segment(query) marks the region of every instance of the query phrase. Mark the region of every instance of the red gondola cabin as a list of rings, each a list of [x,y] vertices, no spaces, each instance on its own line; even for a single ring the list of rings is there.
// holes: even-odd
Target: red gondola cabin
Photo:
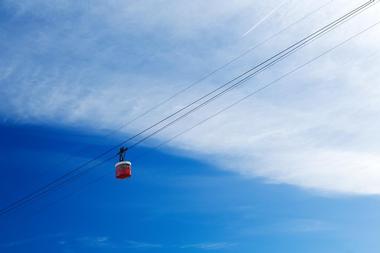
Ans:
[[[116,178],[120,179],[124,179],[130,177],[131,175],[131,162],[127,161],[121,161],[117,163],[116,162],[115,169],[116,167],[115,175],[116,173]]]

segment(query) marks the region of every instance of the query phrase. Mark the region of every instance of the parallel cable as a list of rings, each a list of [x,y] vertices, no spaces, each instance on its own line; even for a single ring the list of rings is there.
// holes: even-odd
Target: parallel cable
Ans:
[[[327,32],[337,27],[338,25],[347,21],[351,18],[360,13],[369,7],[374,3],[374,0],[370,0],[327,25],[319,29],[306,37],[295,43],[271,57],[267,59],[246,71],[220,86],[204,95],[173,113],[167,116],[161,120],[139,132],[133,136],[125,140],[112,148],[112,150],[123,145],[136,138],[171,118],[175,116],[189,108],[213,94],[226,87],[226,89],[215,95],[201,104],[196,107],[196,109],[191,109],[192,112],[207,104],[216,98],[225,93],[239,86],[240,83],[244,82],[254,75],[260,72],[269,67],[273,64],[291,54],[304,45],[310,41]],[[173,124],[172,121],[166,125],[160,130],[157,133],[161,131],[165,128]],[[138,144],[134,144],[130,147],[134,147]],[[184,118],[184,116],[179,116],[180,119]],[[148,137],[144,137],[143,140],[145,141]],[[237,85],[232,83],[238,81]],[[252,73],[250,73],[257,69],[259,70]],[[149,138],[155,134],[151,134],[148,138]],[[139,145],[142,141],[138,141]],[[190,114],[187,111],[186,115]],[[231,84],[230,88],[227,86]]]
[[[159,144],[151,149],[153,150],[157,149],[169,143],[179,137],[202,125],[208,121],[227,111],[237,105],[259,93],[265,89],[270,87],[289,76],[326,55],[357,37],[372,29],[380,24],[380,20],[365,29],[355,34],[329,49],[308,61],[300,65],[294,69],[282,75],[276,79],[265,85],[257,89],[224,108],[211,115],[204,119],[200,121],[191,127],[186,129],[183,131],[173,136],[169,139]],[[138,159],[143,154],[137,156]]]
[[[111,160],[115,159],[116,155],[115,155],[101,161],[98,163],[89,167],[82,171],[70,177],[64,179],[56,184],[51,186],[52,187],[44,187],[44,189],[36,193],[27,195],[30,197],[24,199],[23,201],[18,201],[18,202],[8,206],[8,207],[1,210],[0,212],[0,216],[4,215],[14,210],[22,207],[33,201],[38,199],[50,192],[56,190],[60,187],[61,187],[82,176],[90,172],[90,170],[100,166]]]
[[[235,81],[254,70],[263,65],[264,67],[255,72],[251,75],[244,78],[234,85],[217,94],[183,115],[165,125],[154,132],[131,146],[130,148],[134,147],[168,127],[173,124],[177,121],[187,116],[191,113],[197,110],[205,105],[209,103],[221,95],[238,86],[247,80],[254,75],[268,67],[270,67],[273,59],[276,61],[276,57],[280,57],[279,59],[283,59],[281,57],[286,57],[287,54],[291,53],[304,43],[305,43],[311,38],[318,36],[319,33],[323,32],[327,29],[330,29],[349,17],[358,12],[364,9],[374,1],[370,1],[357,8],[331,23],[324,27],[318,30],[310,35],[278,53],[265,61],[259,64],[212,91],[184,107],[173,113],[149,127],[140,132],[115,146],[107,150],[94,158],[72,170],[45,186],[38,190],[44,192],[48,191],[49,187],[84,167],[86,165],[92,162],[105,155],[124,144],[148,131],[158,125],[170,118],[176,115],[200,101],[231,83]],[[33,193],[25,197],[25,199],[33,198]],[[1,210],[0,215],[2,214],[3,210]],[[17,202],[13,204],[17,206]],[[9,209],[13,207],[8,206]],[[23,199],[19,200],[23,202]]]
[[[233,107],[250,98],[267,88],[275,84],[305,67],[314,62],[338,48],[352,40],[357,37],[372,29],[376,26],[380,24],[380,21],[379,21],[353,35],[329,49],[300,65],[294,69],[282,75],[274,80],[243,97],[233,103],[202,120],[191,127],[173,136],[169,139],[157,145],[150,150],[136,156],[135,159],[139,158],[147,153],[157,149],[169,143],[175,139],[200,126],[210,120],[227,111]],[[100,181],[106,177],[109,173],[105,173],[91,181],[86,184],[76,191],[70,193],[39,209],[38,212],[40,212],[44,209],[46,209],[62,201],[67,199],[80,192],[87,189],[85,187],[92,185]]]
[[[358,8],[358,12],[352,11],[330,24],[320,29],[316,32],[308,36],[304,39],[296,43],[284,50],[252,68],[232,80],[234,81],[238,80],[236,83],[223,90],[200,104],[188,111],[172,121],[166,124],[152,133],[130,146],[129,149],[133,148],[150,138],[159,133],[168,127],[208,104],[217,98],[230,91],[239,87],[249,80],[253,77],[269,68],[278,62],[284,59],[295,52],[300,48],[304,47],[310,42],[314,40],[333,29],[342,22],[346,22],[348,18],[350,18],[358,14],[367,8],[369,4],[366,4]],[[216,91],[223,87],[232,82],[231,80],[213,91]],[[258,69],[251,73],[249,73],[256,69]],[[263,66],[259,68],[259,66]],[[239,80],[239,78],[243,78]],[[246,76],[244,75],[249,74]]]
[[[254,50],[263,45],[302,21],[324,8],[336,0],[331,0],[326,3],[315,9],[309,12],[303,16],[267,38],[266,39],[247,49],[235,57],[227,61],[227,62],[211,71],[200,78],[196,80],[177,92],[165,99],[161,102],[155,105],[119,127],[116,131],[118,131],[131,124],[155,110],[163,105],[168,103],[176,97],[182,94],[212,76],[216,73],[223,69],[224,69],[253,51]]]
[[[38,190],[14,202],[8,206],[0,210],[0,216],[12,210],[16,209],[22,202],[27,201],[27,202],[35,199],[39,196],[49,191],[54,184],[59,183],[58,186],[64,184],[81,175],[81,173],[74,175],[70,178],[65,179],[92,162],[114,150],[115,148],[120,146],[141,135],[170,118],[189,108],[193,105],[201,101],[216,92],[227,86],[235,81],[239,80],[237,83],[227,88],[206,101],[177,118],[173,121],[165,125],[151,134],[145,137],[131,146],[134,147],[144,141],[171,125],[190,114],[192,112],[207,104],[221,95],[239,86],[244,82],[251,78],[255,74],[266,69],[293,52],[299,48],[304,46],[304,44],[333,29],[339,24],[344,22],[372,5],[372,4],[377,1],[373,0],[367,2],[320,29],[303,39],[297,42],[268,59],[219,87],[184,107],[173,113],[156,123],[115,146],[103,152],[92,159],[69,171],[62,176],[54,180],[48,184],[42,187]],[[249,73],[258,68],[260,69],[253,73]],[[64,178],[64,182],[60,182]],[[243,77],[248,74],[249,76]],[[280,57],[277,60],[276,57]]]
[[[222,65],[209,72],[200,78],[196,80],[177,92],[165,99],[161,102],[153,106],[149,109],[140,114],[134,118],[123,124],[117,128],[110,131],[105,137],[111,136],[127,126],[133,123],[158,108],[174,99],[176,97],[183,93],[212,76],[216,73],[232,64],[253,51],[254,50],[268,42],[302,21],[306,19],[327,6],[336,0],[330,0],[317,8],[309,12],[300,18],[284,27],[284,28],[271,35],[262,41],[247,49],[235,57],[229,60]],[[90,145],[85,148],[81,149],[81,151],[84,151],[91,147]],[[99,155],[104,155],[103,153]]]

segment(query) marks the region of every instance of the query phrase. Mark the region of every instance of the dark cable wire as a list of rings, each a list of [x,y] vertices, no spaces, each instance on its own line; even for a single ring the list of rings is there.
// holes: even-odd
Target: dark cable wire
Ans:
[[[137,116],[131,120],[125,123],[117,128],[110,131],[105,137],[111,136],[119,131],[129,125],[148,114],[158,108],[167,103],[179,95],[185,92],[200,83],[207,79],[219,71],[225,68],[250,53],[255,49],[266,43],[300,22],[322,9],[330,4],[336,0],[331,0],[326,3],[315,9],[309,12],[303,16],[267,38],[264,40],[249,48],[237,56],[231,59],[224,64],[213,70],[202,77],[191,83],[189,85],[175,93],[161,102],[142,113]],[[79,150],[79,152],[87,150],[92,146],[89,145]],[[93,161],[89,161],[82,165],[84,166]],[[98,155],[101,157],[109,152]]]
[[[255,95],[263,90],[272,86],[282,80],[291,75],[322,57],[326,55],[332,51],[338,48],[357,37],[363,34],[376,26],[380,24],[380,20],[365,29],[355,34],[315,57],[311,59],[300,65],[294,69],[282,75],[276,79],[265,85],[257,89],[224,108],[211,115],[189,128],[175,135],[169,139],[161,143],[150,150],[136,156],[135,159],[139,158],[147,153],[159,148],[167,144],[177,138],[201,125],[214,118],[226,111],[239,104],[249,98]],[[51,203],[39,209],[38,212],[40,212],[44,209],[46,209],[86,189],[85,187],[92,185],[100,181],[109,173],[105,173],[100,176],[89,182],[76,191],[74,191]]]
[[[272,66],[270,61],[274,58],[276,62],[276,57],[285,57],[289,52],[293,52],[303,43],[307,42],[308,39],[312,38],[322,32],[326,29],[331,29],[333,26],[338,24],[352,15],[368,6],[373,1],[369,1],[361,6],[346,14],[340,18],[318,30],[310,35],[278,53],[270,58],[259,64],[235,78],[219,87],[186,106],[168,116],[151,126],[147,128],[117,145],[109,149],[87,162],[76,168],[72,170],[50,183],[46,186],[42,188],[42,192],[45,192],[46,188],[49,189],[49,187],[67,176],[72,174],[91,162],[107,154],[116,148],[139,136],[158,125],[182,111],[190,107],[210,95],[224,87],[264,64],[264,67],[258,70],[263,71],[266,67]],[[183,115],[165,125],[159,129],[131,146],[130,148],[132,148],[146,140],[156,134],[160,132],[177,121],[185,117],[194,111],[202,107],[221,95],[230,90],[236,87],[250,78],[254,74],[259,73],[256,71],[250,76],[246,77],[241,80],[236,84],[217,94]],[[26,198],[32,197],[29,194]],[[1,210],[0,215],[2,214],[3,210]],[[13,207],[8,206],[9,209]],[[265,65],[268,61],[269,63]],[[288,50],[292,50],[288,52]],[[281,54],[286,53],[283,55]]]
[[[272,61],[263,61],[267,63],[262,67],[240,80],[231,86],[213,96],[180,116],[172,121],[168,123],[152,133],[130,146],[129,149],[131,149],[150,138],[172,125],[178,121],[186,117],[195,111],[203,107],[222,95],[240,86],[247,81],[253,77],[269,68],[278,62],[284,59],[288,56],[295,52],[300,48],[304,47],[310,42],[321,36],[326,33],[333,29],[336,26],[331,25],[327,25],[323,31],[319,31],[320,33],[315,34],[306,40],[305,40],[300,44],[294,47],[293,48],[289,47],[290,51],[288,51],[281,55],[277,53],[278,58],[277,58]],[[352,13],[345,18],[358,14],[359,13]],[[250,72],[251,70],[244,73]],[[337,23],[333,25],[337,25]],[[241,77],[242,75],[238,76]],[[270,57],[273,58],[275,57]],[[263,64],[258,64],[261,65]]]
[[[279,31],[273,34],[264,40],[249,48],[241,53],[237,56],[229,60],[225,63],[191,83],[182,89],[178,91],[161,102],[152,107],[141,114],[140,114],[131,120],[119,127],[116,131],[118,131],[134,122],[167,103],[179,95],[185,92],[200,83],[207,79],[216,73],[230,65],[250,53],[255,49],[271,40],[287,30],[320,10],[330,4],[336,0],[330,0],[330,1],[311,11],[295,21],[291,23]]]
[[[46,193],[45,192],[49,191],[50,187],[54,187],[54,184],[84,167],[88,164],[111,152],[111,151],[137,137],[175,115],[184,110],[190,107],[194,104],[200,101],[231,83],[243,77],[237,84],[233,85],[210,99],[213,99],[230,90],[251,78],[254,73],[245,77],[244,76],[253,70],[263,65],[265,66],[258,71],[262,71],[266,68],[274,64],[276,60],[270,64],[270,59],[271,60],[278,56],[280,57],[284,54],[280,60],[287,55],[293,52],[299,47],[302,47],[302,43],[306,42],[307,43],[310,38],[315,39],[318,33],[324,33],[332,29],[340,23],[353,16],[365,9],[375,2],[374,0],[367,2],[334,21],[328,25],[322,28],[277,54],[247,71],[204,96],[163,119],[152,126],[147,128],[135,135],[122,142],[118,145],[104,152],[92,159],[66,173],[62,176],[54,180],[50,183],[42,187],[38,190],[14,202],[8,206],[0,210],[0,216],[16,208],[21,203],[24,201],[28,201],[29,198],[34,199],[37,197],[40,192]],[[134,144],[133,147],[144,141],[175,122],[173,121]],[[188,115],[189,111],[175,120],[176,121]],[[202,103],[204,105],[208,103],[209,99]],[[71,180],[70,178],[64,181],[65,183]],[[73,177],[76,177],[83,174],[80,173]],[[200,105],[194,108],[200,108]],[[268,61],[269,64],[265,65]]]
[[[207,117],[191,127],[175,135],[169,139],[163,142],[156,146],[151,150],[157,149],[167,144],[177,138],[201,125],[214,118],[221,114],[251,97],[257,94],[263,90],[270,87],[294,73],[317,60],[322,57],[334,50],[345,44],[355,38],[359,36],[380,24],[380,20],[365,29],[355,34],[329,49],[308,61],[300,65],[294,69],[282,75],[276,79],[265,85],[257,89],[226,107]],[[145,154],[145,152],[142,154],[137,156],[137,158]],[[147,151],[148,152],[152,150]]]
[[[248,77],[245,77],[245,75],[252,75],[249,73],[263,66],[268,67],[271,61],[276,61],[276,57],[284,57],[284,55],[288,55],[293,52],[306,42],[314,38],[319,35],[331,30],[339,24],[344,22],[364,10],[372,4],[375,0],[371,0],[353,10],[320,29],[288,47],[266,60],[260,63],[246,71],[220,86],[204,95],[173,113],[167,116],[161,120],[143,130],[112,148],[112,150],[117,147],[121,146],[143,134],[167,120],[175,116],[199,102],[227,86],[232,83],[242,78],[244,78],[238,82],[240,82]],[[238,86],[237,84],[234,84],[222,92],[222,94]],[[256,74],[264,68],[258,70],[253,73]],[[219,96],[218,94],[210,99]]]
[[[37,199],[51,191],[58,189],[61,186],[65,185],[70,182],[88,173],[92,169],[98,167],[103,164],[109,161],[114,159],[116,156],[112,156],[112,157],[107,158],[96,164],[76,174],[71,177],[67,178],[62,181],[58,182],[58,184],[54,185],[49,188],[46,188],[41,191],[40,191],[35,194],[30,194],[31,196],[23,201],[9,206],[5,209],[5,208],[0,211],[0,216],[10,212],[15,209],[17,209],[23,206],[24,206],[32,201]]]

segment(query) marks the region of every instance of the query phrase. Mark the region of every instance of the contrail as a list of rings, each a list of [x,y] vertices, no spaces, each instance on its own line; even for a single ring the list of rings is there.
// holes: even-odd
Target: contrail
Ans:
[[[265,21],[270,17],[279,9],[285,4],[286,0],[285,0],[281,2],[278,6],[273,9],[260,20],[254,25],[246,32],[240,37],[244,37],[250,33],[255,29],[261,24]]]

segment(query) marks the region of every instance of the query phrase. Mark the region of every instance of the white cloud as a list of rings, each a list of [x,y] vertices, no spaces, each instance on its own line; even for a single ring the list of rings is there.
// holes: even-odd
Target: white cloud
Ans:
[[[274,8],[270,11],[256,23],[245,32],[242,36],[243,37],[247,36],[250,33],[254,30],[264,22],[268,19],[280,9],[287,1],[282,1]]]
[[[260,226],[254,228],[250,227],[246,229],[242,229],[243,234],[251,236],[254,235],[281,234],[294,234],[317,233],[322,233],[326,234],[326,233],[335,229],[334,225],[324,221],[312,219],[292,219],[281,222],[273,223]]]
[[[224,242],[205,242],[207,243],[202,243],[188,244],[180,246],[180,248],[185,249],[191,248],[195,249],[208,250],[218,250],[227,248],[232,246],[235,244]]]
[[[77,238],[77,241],[80,242],[83,246],[87,247],[96,248],[104,248],[104,247],[108,248],[115,247],[114,243],[110,241],[110,238],[106,236],[99,236],[95,237],[85,236],[83,237]]]
[[[125,247],[130,248],[150,249],[155,248],[160,248],[164,246],[160,244],[159,244],[144,242],[139,241],[127,240],[125,246]]]
[[[51,21],[50,26],[37,25],[22,35],[23,39],[10,36],[9,41],[0,45],[9,49],[0,64],[1,100],[0,114],[8,118],[32,122],[46,122],[50,124],[79,124],[96,129],[115,128],[138,115],[212,68],[209,66],[219,66],[245,48],[252,45],[321,4],[307,0],[286,11],[280,11],[243,40],[238,39],[252,21],[252,14],[258,19],[276,2],[252,1],[194,1],[188,2],[168,1],[166,8],[158,8],[161,2],[151,3],[116,1],[91,6],[75,5],[76,1],[60,1],[61,5],[42,1],[5,2],[18,12],[14,19],[30,15]],[[359,194],[380,194],[379,128],[380,92],[378,85],[380,78],[378,74],[380,30],[375,29],[262,93],[172,142],[171,147],[173,152],[206,160],[224,169],[235,171],[244,175],[265,178],[268,182],[285,183],[320,191]],[[273,40],[232,66],[159,109],[142,120],[125,128],[126,133],[133,134],[235,75],[246,69],[314,29],[345,12],[363,1],[346,2],[337,0],[312,17]],[[239,89],[157,136],[156,141],[164,140],[176,134],[181,128],[191,126],[220,108],[309,59],[375,21],[380,10],[377,6],[293,56],[283,63],[250,81],[245,88]],[[75,17],[71,23],[65,16]]]
[[[32,237],[22,239],[15,241],[0,243],[0,248],[10,248],[17,247],[25,245],[32,244],[37,242],[55,239],[59,239],[59,238],[63,237],[63,234],[46,234],[44,235],[39,235]]]

